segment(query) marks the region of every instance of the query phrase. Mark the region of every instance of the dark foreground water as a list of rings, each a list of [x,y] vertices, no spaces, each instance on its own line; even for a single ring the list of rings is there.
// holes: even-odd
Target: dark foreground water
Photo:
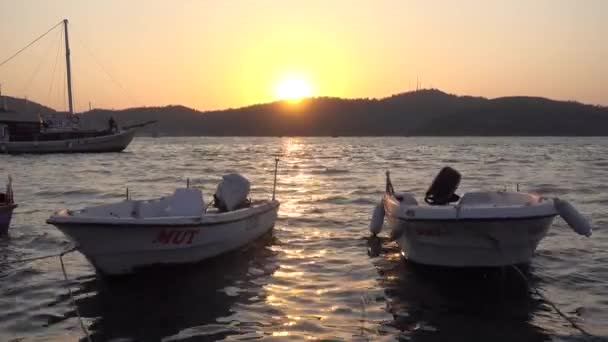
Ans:
[[[584,329],[600,339],[608,338],[608,208],[608,138],[162,138],[135,140],[125,153],[39,156],[0,156],[0,178],[12,173],[18,205],[9,236],[0,238],[0,261],[57,253],[70,244],[58,230],[44,223],[53,210],[62,207],[74,208],[122,200],[127,185],[134,198],[150,198],[169,193],[177,186],[184,186],[187,177],[209,197],[224,172],[240,171],[251,179],[256,199],[270,196],[274,153],[281,155],[278,196],[282,204],[274,231],[243,250],[195,265],[147,272],[118,279],[102,279],[78,252],[65,257],[71,283],[65,284],[57,258],[0,267],[0,341],[70,341],[84,338],[67,292],[69,286],[76,294],[77,304],[94,341],[328,340],[332,341],[588,341],[549,305],[547,298]],[[527,288],[519,275],[514,272],[454,272],[416,267],[401,259],[395,244],[383,239],[369,239],[367,227],[371,209],[380,198],[386,169],[391,169],[396,188],[422,194],[440,167],[452,164],[464,174],[460,190],[515,188],[569,199],[594,222],[596,229],[591,240],[575,234],[558,218],[526,274],[542,297]]]

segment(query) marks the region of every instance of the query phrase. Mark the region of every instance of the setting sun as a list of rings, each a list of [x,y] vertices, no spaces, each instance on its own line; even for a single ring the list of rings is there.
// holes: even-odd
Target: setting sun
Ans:
[[[309,97],[313,95],[311,84],[303,78],[297,77],[290,77],[282,79],[277,85],[276,90],[276,95],[277,99],[282,100],[287,100],[296,101],[302,99],[300,98]]]

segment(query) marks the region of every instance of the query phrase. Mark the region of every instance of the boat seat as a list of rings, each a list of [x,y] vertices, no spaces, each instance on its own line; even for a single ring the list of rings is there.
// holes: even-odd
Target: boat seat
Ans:
[[[169,204],[166,210],[168,216],[199,216],[203,215],[205,205],[204,204],[202,192],[198,189],[194,188],[177,188],[173,195],[167,198]]]
[[[167,209],[169,206],[169,197],[163,197],[158,199],[138,201],[134,201],[133,206],[133,216],[137,218],[164,217],[167,216]]]
[[[538,203],[539,201],[538,197],[523,193],[494,191],[495,192],[481,191],[476,192],[469,192],[463,195],[463,196],[459,203],[460,206],[514,206],[529,205]]]

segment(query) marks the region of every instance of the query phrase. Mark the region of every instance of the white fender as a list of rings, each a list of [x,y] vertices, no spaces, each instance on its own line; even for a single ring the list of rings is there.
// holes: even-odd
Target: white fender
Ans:
[[[590,224],[570,203],[565,200],[562,200],[558,198],[554,198],[554,206],[557,212],[568,224],[574,231],[581,235],[584,235],[588,237],[592,235],[592,228]]]
[[[382,230],[383,225],[384,221],[385,213],[384,207],[382,202],[381,202],[375,206],[371,219],[369,227],[370,232],[374,235],[375,235],[379,234]]]

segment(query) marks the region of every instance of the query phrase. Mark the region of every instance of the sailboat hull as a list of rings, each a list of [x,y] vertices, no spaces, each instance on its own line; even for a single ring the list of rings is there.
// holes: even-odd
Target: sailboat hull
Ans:
[[[60,140],[40,141],[16,141],[0,142],[0,152],[11,154],[21,154],[28,153],[35,154],[58,153],[92,153],[115,152],[121,152],[129,145],[133,138],[135,133],[134,129],[123,131],[117,133],[93,137]]]

